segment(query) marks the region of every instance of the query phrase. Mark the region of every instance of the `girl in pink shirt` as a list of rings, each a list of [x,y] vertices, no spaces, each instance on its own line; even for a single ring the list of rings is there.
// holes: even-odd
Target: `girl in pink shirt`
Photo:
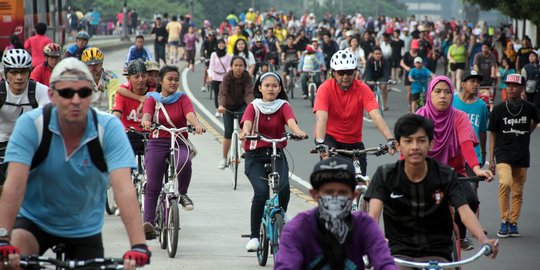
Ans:
[[[222,39],[217,40],[217,46],[216,51],[211,54],[209,66],[208,71],[210,77],[212,81],[211,86],[214,93],[214,102],[216,110],[215,117],[221,117],[221,113],[217,112],[218,106],[218,96],[220,85],[224,77],[230,69],[230,63],[233,55],[227,54],[225,41]]]

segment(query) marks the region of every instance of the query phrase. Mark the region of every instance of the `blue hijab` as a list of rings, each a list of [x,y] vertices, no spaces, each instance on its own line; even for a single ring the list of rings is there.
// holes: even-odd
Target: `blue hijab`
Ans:
[[[148,97],[151,97],[157,101],[155,102],[159,102],[163,104],[171,104],[176,102],[186,93],[180,92],[176,92],[166,97],[161,96],[161,94],[157,92],[149,92],[145,95]]]

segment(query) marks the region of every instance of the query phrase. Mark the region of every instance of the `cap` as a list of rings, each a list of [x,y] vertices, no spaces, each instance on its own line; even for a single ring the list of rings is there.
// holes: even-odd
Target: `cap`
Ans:
[[[414,63],[423,63],[423,59],[420,57],[415,57],[414,59]]]
[[[160,71],[160,65],[157,61],[151,60],[147,61],[146,60],[145,64],[147,72],[154,71]]]
[[[55,83],[63,81],[76,81],[85,80],[94,83],[93,77],[88,68],[87,65],[80,60],[74,57],[69,57],[62,60],[56,65],[51,74],[50,79],[50,84],[52,87]],[[64,74],[69,71],[73,71],[79,73],[75,75],[71,74]]]
[[[143,60],[139,59],[136,59],[129,62],[127,67],[126,72],[123,73],[124,76],[136,75],[137,74],[146,73],[147,71],[146,66]]]
[[[473,69],[474,70],[469,70],[465,71],[462,78],[462,82],[464,82],[472,78],[476,78],[481,81],[483,80],[483,76],[477,71]]]
[[[354,166],[351,160],[341,157],[337,156],[325,159],[321,161],[316,164],[312,173],[310,179],[311,184],[314,189],[319,189],[322,184],[333,182],[338,182],[343,183],[350,186],[353,191],[356,186],[357,182],[355,178],[355,171]]]
[[[319,39],[315,37],[314,36],[311,40],[311,42],[315,42],[319,43]]]
[[[519,74],[510,74],[508,75],[507,76],[505,82],[507,84],[511,83],[521,85],[525,85],[526,83],[526,81],[524,77]]]
[[[354,31],[350,30],[349,29],[346,33],[346,36],[349,37],[354,35]]]
[[[413,39],[411,42],[411,49],[419,49],[419,40],[417,39]]]

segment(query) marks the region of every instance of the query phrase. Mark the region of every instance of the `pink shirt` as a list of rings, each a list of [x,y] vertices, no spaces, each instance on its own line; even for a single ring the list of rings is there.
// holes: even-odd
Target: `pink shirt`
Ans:
[[[183,94],[176,103],[168,104],[163,104],[164,107],[168,114],[170,119],[174,126],[172,126],[168,123],[167,119],[161,110],[157,111],[156,105],[156,101],[151,97],[147,98],[144,104],[143,111],[143,115],[147,113],[153,116],[153,121],[162,125],[169,128],[174,128],[172,127],[181,128],[187,126],[187,120],[186,118],[187,114],[194,111],[192,104],[187,95]],[[151,133],[151,138],[169,138],[171,137],[170,133],[163,131],[156,132]],[[183,133],[184,137],[186,138],[188,137],[187,133]]]
[[[284,103],[279,110],[272,114],[265,115],[261,113],[259,119],[258,133],[270,138],[277,139],[282,138],[285,131],[285,126],[290,119],[295,119],[292,109],[288,103]],[[243,126],[244,121],[251,121],[253,124],[255,121],[255,111],[253,103],[250,103],[247,107],[243,115],[240,126]],[[254,144],[254,148],[259,148],[272,147],[271,143],[264,142],[259,140],[260,141],[253,141]],[[246,142],[248,143],[244,143],[244,150],[247,151],[254,150],[251,148],[250,150],[251,141]],[[284,148],[287,144],[287,140],[278,144],[278,148]]]
[[[52,71],[52,69],[47,65],[43,64],[34,68],[32,72],[31,71],[30,79],[31,79],[44,85],[49,86],[50,78]]]
[[[51,39],[48,37],[44,35],[36,35],[27,39],[24,44],[25,49],[31,54],[32,58],[32,67],[35,67],[43,64],[45,60],[44,56],[43,49],[48,43],[52,43]]]
[[[211,77],[213,81],[219,81],[219,82],[223,81],[223,78],[227,73],[230,69],[230,64],[232,57],[232,55],[228,54],[222,57],[218,57],[216,52],[212,52],[209,65],[209,74]]]
[[[457,110],[455,114],[454,121],[454,126],[457,132],[457,136],[460,147],[463,147],[465,142],[471,141],[474,148],[478,143],[478,139],[466,113]],[[465,175],[465,159],[464,155],[468,152],[461,149],[456,156],[449,159],[447,165],[455,169],[456,172],[461,175]],[[471,168],[478,164],[478,162],[475,164],[469,164]]]

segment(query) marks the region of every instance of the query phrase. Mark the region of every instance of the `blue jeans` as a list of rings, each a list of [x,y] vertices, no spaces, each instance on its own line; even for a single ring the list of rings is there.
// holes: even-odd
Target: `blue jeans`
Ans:
[[[269,197],[269,185],[267,179],[269,173],[265,168],[265,164],[272,162],[269,154],[271,154],[271,148],[263,148],[246,152],[245,159],[245,174],[249,179],[254,191],[251,208],[251,226],[251,238],[258,238],[260,226],[264,211],[265,202]],[[279,185],[279,204],[286,212],[290,197],[289,172],[288,164],[284,153],[280,150],[278,150],[281,156],[276,160],[276,171],[280,174]]]

